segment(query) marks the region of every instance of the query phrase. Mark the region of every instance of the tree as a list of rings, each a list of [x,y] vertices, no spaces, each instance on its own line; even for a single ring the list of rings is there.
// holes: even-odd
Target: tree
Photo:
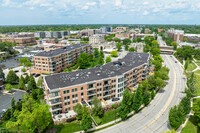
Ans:
[[[117,42],[116,47],[119,52],[122,48],[122,44],[121,43],[118,43]]]
[[[114,41],[118,43],[121,42],[121,39],[117,38],[114,38]]]
[[[5,85],[5,89],[10,92],[12,89],[12,85],[8,83],[8,84]]]
[[[160,68],[161,70],[162,64],[160,61],[154,60],[153,63],[156,70],[157,72]]]
[[[107,62],[105,63],[108,63],[112,61],[111,57],[109,56],[107,56],[105,61]]]
[[[1,67],[0,68],[0,79],[3,79],[4,82],[5,79],[5,75]]]
[[[20,78],[19,83],[19,87],[18,88],[20,89],[24,89],[25,87],[25,85],[23,79]]]
[[[82,119],[83,107],[80,103],[77,103],[74,108],[74,110],[77,114],[77,119],[80,120]]]
[[[135,43],[136,43],[136,39],[133,39],[132,42]]]
[[[98,64],[103,65],[104,64],[104,60],[100,55],[98,62]]]
[[[151,52],[153,56],[161,55],[160,54],[160,49],[156,48],[153,48]]]
[[[128,51],[129,47],[129,45],[127,44],[125,44],[125,50]]]
[[[153,89],[151,92],[151,99],[153,100],[155,96],[155,93]]]
[[[19,82],[19,78],[13,70],[10,70],[6,78],[6,82],[11,84],[15,84]]]
[[[111,57],[117,57],[118,56],[118,52],[114,50],[115,51],[113,51],[110,53]]]
[[[104,53],[101,49],[99,55],[99,56],[103,58],[104,58]]]
[[[131,41],[131,40],[127,38],[125,39],[123,39],[123,44],[125,45],[132,42]]]
[[[87,107],[84,105],[83,108],[82,116],[81,123],[81,128],[85,131],[89,130],[88,129],[92,128],[92,120],[90,116],[90,114]]]
[[[141,37],[137,37],[137,42],[141,42],[142,41]]]
[[[28,91],[32,91],[34,88],[30,80],[27,84],[27,89]]]
[[[92,104],[92,113],[96,116],[102,116],[103,114],[103,110],[101,102],[100,98],[99,100],[96,96],[94,97],[93,97],[91,102]]]
[[[144,95],[143,101],[145,106],[147,106],[150,102],[150,97],[151,97],[149,93],[150,92],[146,92]]]
[[[198,98],[196,102],[194,102],[193,108],[192,108],[194,112],[194,117],[195,119],[198,123],[198,127],[200,127],[200,101]]]
[[[47,127],[53,122],[51,114],[49,111],[49,106],[47,105],[43,102],[40,104],[39,104],[32,99],[31,97],[25,96],[26,97],[23,104],[22,105],[22,111],[19,112],[17,116],[17,121],[15,122],[8,122],[6,125],[6,127],[10,128],[14,126],[19,124],[20,125],[27,127],[31,132],[34,132],[36,130],[39,132],[41,132],[45,130],[46,128]]]
[[[120,102],[120,106],[121,107],[117,108],[117,111],[122,119],[122,120],[126,120],[128,115],[131,111],[132,107],[131,109],[132,105],[132,100],[133,102],[132,97],[132,96],[129,90],[127,89],[125,89],[123,94],[123,98],[121,104]]]
[[[155,81],[156,85],[155,83],[157,92],[159,89],[160,89],[164,88],[166,85],[167,84],[163,81],[165,80],[163,80],[159,77],[157,77]]]
[[[186,60],[184,66],[185,72],[188,68],[189,62],[189,60]]]
[[[134,109],[137,113],[139,109],[143,102],[142,93],[142,89],[141,85],[139,85],[136,92],[133,102],[133,111]]]
[[[178,45],[177,42],[174,41],[170,44],[172,45],[174,50],[176,50]]]
[[[129,50],[129,52],[135,52],[135,48],[133,47],[131,47],[127,50]]]
[[[40,89],[41,88],[43,87],[43,77],[41,76],[38,78],[37,85]]]
[[[32,74],[31,76],[30,74],[30,81],[32,85],[33,89],[37,89],[37,87],[35,79]]]
[[[176,128],[177,130],[179,126],[181,122],[181,121],[177,114],[178,114],[177,111],[178,110],[176,105],[170,109],[169,116],[169,123],[172,128],[176,130]]]
[[[95,55],[91,54],[89,56],[89,60],[92,61],[93,60],[93,56]]]
[[[185,37],[183,37],[183,41],[186,42],[189,40]]]
[[[23,83],[27,84],[30,78],[28,74],[27,74],[25,78],[25,82]]]
[[[82,69],[88,68],[87,67],[89,64],[89,59],[87,54],[85,53],[81,53],[79,58],[78,59],[77,63],[80,67]]]
[[[95,48],[94,51],[94,53],[93,53],[95,57],[95,58],[99,56],[99,53],[98,48]]]

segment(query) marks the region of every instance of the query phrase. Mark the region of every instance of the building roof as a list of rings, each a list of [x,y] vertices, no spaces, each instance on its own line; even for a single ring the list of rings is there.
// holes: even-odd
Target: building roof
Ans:
[[[67,46],[53,50],[46,52],[47,51],[39,53],[35,56],[51,57],[64,53],[67,51],[69,51],[79,48],[89,45],[91,44],[75,44],[73,45]]]
[[[66,87],[81,84],[88,82],[92,82],[98,80],[104,79],[121,75],[126,72],[143,64],[148,62],[150,55],[149,53],[137,53],[129,52],[124,58],[114,62],[111,62],[101,66],[100,65],[93,68],[83,70],[79,70],[74,72],[68,72],[56,74],[48,76],[45,76],[45,80],[47,84],[47,85],[50,89],[51,90]]]

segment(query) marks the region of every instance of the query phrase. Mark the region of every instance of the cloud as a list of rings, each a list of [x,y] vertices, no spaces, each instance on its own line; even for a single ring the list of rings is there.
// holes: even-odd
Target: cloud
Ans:
[[[96,2],[90,2],[86,3],[86,5],[91,6],[96,5]]]
[[[6,6],[10,5],[10,0],[3,0],[2,5],[2,6]]]
[[[144,11],[143,14],[144,15],[148,15],[150,13],[148,11]]]
[[[120,0],[115,0],[115,6],[121,6],[122,5],[122,1]]]
[[[83,6],[82,9],[86,10],[90,7],[87,6]]]
[[[144,3],[143,1],[143,5],[148,5],[150,3],[146,1]]]

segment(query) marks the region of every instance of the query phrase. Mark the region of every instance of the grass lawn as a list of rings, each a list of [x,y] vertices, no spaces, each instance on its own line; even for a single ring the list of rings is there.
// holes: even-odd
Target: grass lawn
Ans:
[[[200,74],[200,70],[196,70],[194,73]]]
[[[200,62],[196,62],[197,65],[200,66]]]
[[[26,127],[24,127],[20,126],[19,129],[21,133],[25,133],[30,132]],[[12,127],[14,128],[10,128],[8,131],[13,133],[17,133],[18,132],[18,128],[16,127]],[[8,122],[0,122],[0,129],[3,129],[1,128],[5,129],[6,127],[6,123]]]
[[[195,73],[196,83],[195,81],[196,92],[196,96],[199,96],[200,94],[200,75],[196,75]]]
[[[102,121],[100,125],[110,122],[115,120],[115,110],[113,110],[111,111],[105,112],[102,118],[101,119]],[[120,118],[119,117],[116,113],[116,119]],[[96,117],[93,117],[95,120],[96,122]]]
[[[71,122],[73,123],[64,124],[64,127],[57,133],[71,133],[75,132],[80,131],[82,130],[79,122]]]
[[[197,126],[192,117],[190,117],[190,118],[186,125],[182,130],[181,133],[200,133],[200,131]]]
[[[187,71],[191,71],[197,68],[195,64],[192,62],[188,65]]]

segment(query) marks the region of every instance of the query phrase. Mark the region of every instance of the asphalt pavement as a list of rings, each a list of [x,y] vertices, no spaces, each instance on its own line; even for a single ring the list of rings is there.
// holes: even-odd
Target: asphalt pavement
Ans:
[[[15,93],[13,94],[4,94],[0,92],[0,111],[1,113],[2,109],[9,109],[7,108],[11,107],[11,101],[12,97],[14,97],[16,102],[18,102],[20,98],[21,100],[22,98],[22,94],[23,96],[24,92],[16,90],[11,90]]]
[[[176,59],[172,56],[166,55],[162,55],[162,57],[164,61],[164,65],[165,65],[169,68],[170,68],[169,76],[170,78],[165,88],[159,91],[154,99],[150,104],[137,114],[127,120],[115,125],[100,131],[98,132],[105,133],[103,132],[114,133],[161,133],[170,129],[168,118],[169,111],[172,106],[177,105],[184,96],[185,94],[181,92],[183,92],[185,88],[186,84],[186,79],[184,75],[183,76],[183,71],[179,63],[175,63]]]

